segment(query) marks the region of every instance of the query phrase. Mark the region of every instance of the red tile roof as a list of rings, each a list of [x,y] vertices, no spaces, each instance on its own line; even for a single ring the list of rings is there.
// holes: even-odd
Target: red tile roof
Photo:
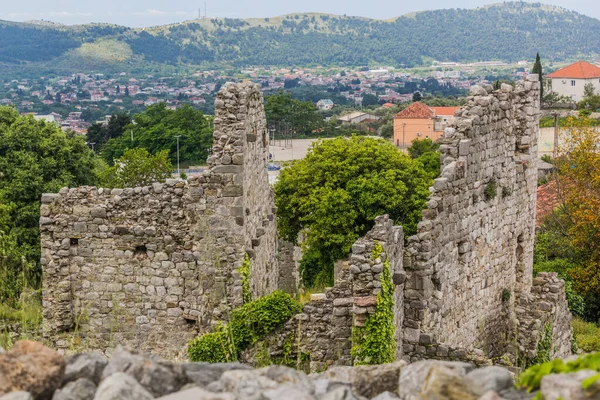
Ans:
[[[563,68],[556,71],[548,75],[547,74],[547,78],[562,78],[585,79],[600,78],[600,68],[594,65],[584,61],[580,61]]]
[[[552,213],[554,209],[560,205],[560,201],[556,189],[556,181],[550,181],[550,182],[541,186],[537,187],[536,219],[536,226],[540,226],[543,222],[544,218]]]
[[[434,111],[437,117],[438,116],[454,116],[455,112],[459,110],[460,110],[461,107],[431,107]]]
[[[422,103],[418,102],[415,102],[397,114],[396,113],[395,118],[433,118],[435,115],[434,111],[429,107]]]

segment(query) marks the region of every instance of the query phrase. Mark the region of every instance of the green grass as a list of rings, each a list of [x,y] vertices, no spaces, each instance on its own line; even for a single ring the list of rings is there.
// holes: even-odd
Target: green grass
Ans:
[[[42,321],[42,307],[41,302],[35,292],[30,292],[27,296],[23,296],[23,300],[14,307],[0,302],[0,347],[7,349],[11,348],[14,341],[22,339],[36,339],[39,335],[39,331]],[[20,324],[21,332],[17,335],[9,330],[8,325]]]
[[[575,317],[572,321],[572,325],[576,343],[579,350],[584,353],[599,352],[600,350],[600,328],[597,324],[586,322],[582,318]]]

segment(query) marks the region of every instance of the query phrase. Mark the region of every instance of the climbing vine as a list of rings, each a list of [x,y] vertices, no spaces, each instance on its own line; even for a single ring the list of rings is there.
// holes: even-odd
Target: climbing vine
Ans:
[[[552,343],[552,324],[549,322],[544,325],[544,327],[540,339],[538,343],[536,356],[531,360],[530,365],[539,364],[544,363],[550,361],[551,357]]]
[[[246,252],[244,259],[243,264],[238,270],[241,277],[242,283],[242,295],[244,304],[248,303],[252,301],[252,296],[250,286],[250,272],[251,262],[249,257]]]
[[[353,346],[351,351],[355,365],[370,365],[387,363],[395,360],[396,348],[394,318],[394,287],[392,281],[389,261],[386,258],[381,275],[381,290],[377,295],[375,313],[369,316],[365,322],[364,327],[353,326],[352,338]],[[371,254],[372,260],[379,258],[384,249],[379,243],[375,243],[374,249]]]

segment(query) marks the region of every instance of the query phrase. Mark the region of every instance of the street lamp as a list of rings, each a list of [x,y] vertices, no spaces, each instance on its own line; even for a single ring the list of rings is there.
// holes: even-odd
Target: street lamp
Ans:
[[[177,172],[179,176],[180,174],[180,165],[179,148],[179,138],[182,136],[180,135],[176,135],[175,137],[177,140]]]
[[[274,160],[275,154],[275,128],[271,128],[272,137],[273,149],[272,155],[271,158],[271,162],[275,161]]]

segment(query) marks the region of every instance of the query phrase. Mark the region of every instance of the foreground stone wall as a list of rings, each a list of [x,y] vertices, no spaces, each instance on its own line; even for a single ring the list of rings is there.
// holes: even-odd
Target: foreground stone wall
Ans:
[[[214,142],[208,170],[202,176],[143,187],[110,190],[92,187],[62,189],[59,194],[45,194],[42,198],[40,227],[42,248],[44,325],[46,333],[60,347],[68,344],[60,340],[60,333],[76,329],[84,332],[92,347],[105,348],[121,342],[167,355],[178,354],[190,338],[207,329],[216,321],[225,319],[229,310],[242,304],[242,280],[238,271],[247,253],[251,259],[251,290],[255,297],[265,295],[278,287],[276,222],[272,191],[269,186],[266,168],[268,145],[260,86],[253,84],[225,84],[219,93],[215,103]]]
[[[514,311],[518,300],[531,292],[535,226],[537,139],[539,120],[539,82],[536,76],[531,75],[514,87],[503,84],[500,90],[478,87],[473,88],[465,106],[459,111],[441,139],[442,175],[434,183],[417,235],[409,237],[404,266],[408,275],[405,290],[404,342],[406,358],[412,360],[425,357],[415,349],[440,345],[468,350],[482,350],[488,357],[498,357],[518,347],[516,329],[518,314]],[[558,349],[566,347],[565,338],[570,336],[570,329],[562,323],[563,334],[556,335]]]

